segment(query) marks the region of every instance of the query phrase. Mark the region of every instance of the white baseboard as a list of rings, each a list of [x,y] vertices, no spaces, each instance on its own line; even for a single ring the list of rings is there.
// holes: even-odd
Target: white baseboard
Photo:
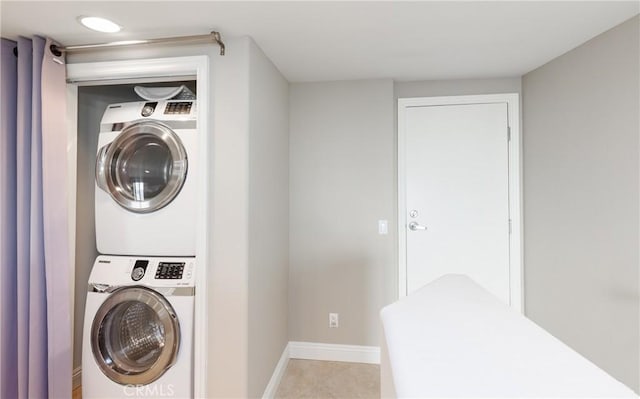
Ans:
[[[284,349],[282,354],[275,368],[271,378],[263,394],[262,399],[270,399],[274,398],[281,380],[284,374],[290,357],[289,354],[289,344],[287,344]]]
[[[331,344],[304,342],[289,342],[289,357],[296,359],[323,360],[328,361],[336,361],[362,363],[376,364],[380,363],[380,347],[349,345]]]
[[[72,388],[74,389],[80,386],[81,384],[81,367],[78,367],[73,370],[72,379]]]

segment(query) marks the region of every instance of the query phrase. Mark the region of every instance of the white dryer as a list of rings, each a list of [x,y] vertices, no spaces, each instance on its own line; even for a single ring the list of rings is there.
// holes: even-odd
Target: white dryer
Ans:
[[[89,280],[89,289],[86,301],[83,336],[82,371],[82,395],[83,399],[104,398],[156,397],[193,398],[193,336],[195,281],[195,258],[157,258],[110,256],[99,256],[95,261]]]
[[[166,100],[162,101],[143,101],[108,105],[101,121],[96,164],[95,214],[97,251],[102,254],[160,256],[195,256],[195,241],[197,174],[197,125],[195,100]]]

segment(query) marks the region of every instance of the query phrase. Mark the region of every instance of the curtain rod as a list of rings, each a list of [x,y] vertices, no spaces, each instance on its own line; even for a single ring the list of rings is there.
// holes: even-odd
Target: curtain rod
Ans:
[[[210,42],[217,43],[220,48],[220,55],[225,56],[225,46],[221,39],[220,33],[213,30],[210,34],[204,35],[197,35],[177,37],[161,38],[156,39],[136,40],[110,42],[108,43],[66,46],[59,46],[54,44],[50,46],[50,50],[54,55],[59,56],[63,53],[79,52],[107,48],[113,48],[137,45],[160,44],[167,44],[187,42]]]

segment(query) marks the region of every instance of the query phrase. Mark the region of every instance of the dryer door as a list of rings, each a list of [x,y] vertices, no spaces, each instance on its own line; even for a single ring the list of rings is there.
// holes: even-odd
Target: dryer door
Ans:
[[[115,382],[124,385],[143,385],[148,384],[159,378],[175,363],[180,344],[180,330],[177,316],[171,305],[160,293],[142,286],[131,286],[117,289],[106,299],[98,310],[92,324],[91,333],[91,344],[94,357],[99,367],[106,376]]]
[[[169,204],[178,194],[186,179],[188,162],[186,151],[179,138],[171,128],[156,121],[141,121],[128,126],[109,144],[99,149],[96,164],[96,183],[100,188],[108,193],[119,205],[132,212],[141,213],[153,212]]]

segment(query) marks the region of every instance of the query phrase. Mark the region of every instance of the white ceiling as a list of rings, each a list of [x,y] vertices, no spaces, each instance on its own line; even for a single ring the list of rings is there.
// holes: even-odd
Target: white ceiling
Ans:
[[[2,37],[37,34],[51,37],[66,45],[208,33],[218,29],[224,37],[250,35],[290,82],[377,78],[392,78],[401,81],[431,79],[514,77],[522,75],[639,13],[639,1],[498,2],[257,2],[111,1],[39,2],[3,0],[0,4]],[[87,30],[75,20],[80,15],[104,16],[125,27],[119,34],[103,34]]]

